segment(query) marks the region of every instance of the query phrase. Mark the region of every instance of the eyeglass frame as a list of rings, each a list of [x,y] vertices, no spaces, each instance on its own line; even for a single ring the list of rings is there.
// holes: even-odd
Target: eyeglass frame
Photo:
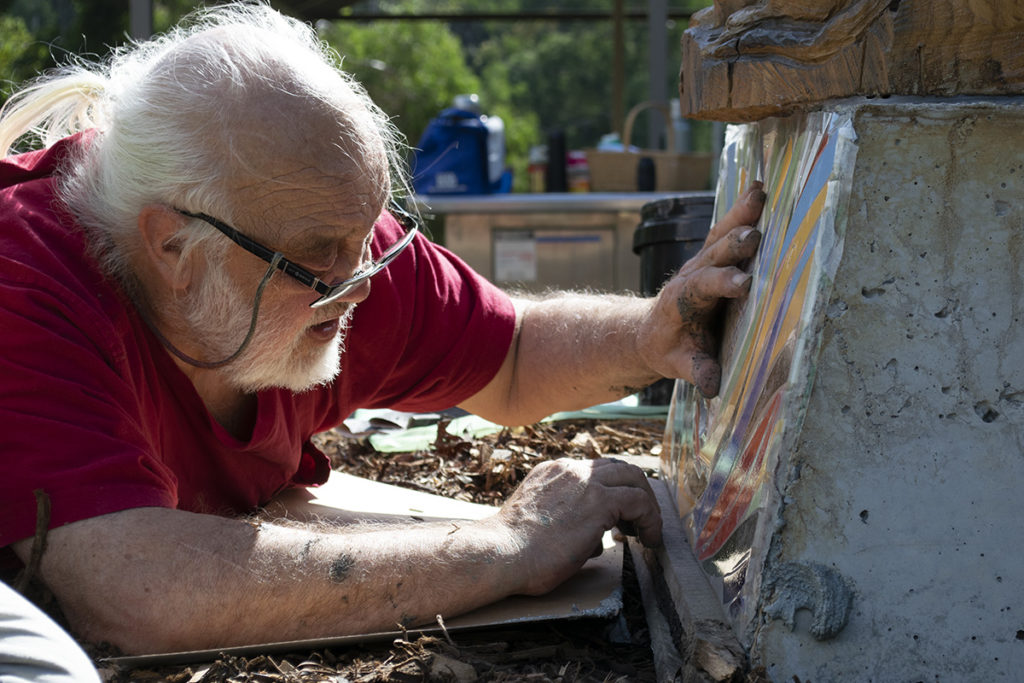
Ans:
[[[406,230],[405,235],[385,251],[378,259],[348,278],[333,285],[325,283],[308,270],[242,233],[228,224],[205,213],[174,209],[179,214],[205,222],[219,231],[248,252],[268,263],[305,286],[314,290],[322,296],[309,304],[310,308],[318,308],[338,300],[353,291],[364,282],[384,269],[404,250],[410,245],[420,227],[414,217],[391,201],[387,209]]]

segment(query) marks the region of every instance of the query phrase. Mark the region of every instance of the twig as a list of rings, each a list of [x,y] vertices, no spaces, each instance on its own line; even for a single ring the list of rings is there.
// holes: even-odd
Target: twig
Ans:
[[[447,641],[451,646],[455,647],[455,644],[450,636],[444,623],[443,618],[441,614],[436,614],[436,620],[440,627],[444,636]]]
[[[36,528],[29,560],[24,571],[18,581],[16,588],[18,592],[24,594],[38,571],[42,556],[46,548],[47,536],[51,513],[51,503],[48,494],[41,489],[35,489],[33,493],[35,497],[37,509],[36,520]]]

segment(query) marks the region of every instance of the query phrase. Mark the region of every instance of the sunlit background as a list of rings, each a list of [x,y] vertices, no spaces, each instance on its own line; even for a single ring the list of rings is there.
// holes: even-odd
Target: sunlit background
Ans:
[[[559,0],[374,0],[355,2],[340,0],[291,0],[271,3],[286,13],[312,23],[342,57],[344,68],[355,74],[414,146],[432,117],[453,103],[456,94],[477,94],[484,114],[500,116],[504,122],[508,165],[513,173],[513,191],[528,190],[528,154],[555,129],[564,133],[568,149],[595,147],[603,135],[621,130],[623,114],[639,102],[651,99],[668,101],[678,96],[679,40],[692,12],[711,4],[710,0]],[[173,0],[8,0],[0,3],[0,73],[5,97],[15,85],[45,69],[82,55],[99,56],[134,37],[164,30],[203,3]],[[638,118],[632,138],[650,146],[658,144],[660,117]],[[697,121],[690,124],[688,148],[696,152],[711,151],[711,126]]]

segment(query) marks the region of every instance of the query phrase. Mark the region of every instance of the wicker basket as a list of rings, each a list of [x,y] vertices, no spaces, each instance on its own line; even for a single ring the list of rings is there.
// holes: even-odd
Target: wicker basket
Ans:
[[[637,191],[637,167],[639,160],[645,157],[652,159],[655,167],[655,191],[703,190],[708,188],[710,180],[711,154],[682,154],[670,151],[675,148],[675,136],[668,110],[659,103],[649,101],[638,104],[630,110],[624,123],[623,142],[625,149],[629,148],[633,125],[639,113],[652,107],[662,112],[666,125],[666,139],[668,150],[612,151],[595,149],[585,149],[589,168],[592,192]]]

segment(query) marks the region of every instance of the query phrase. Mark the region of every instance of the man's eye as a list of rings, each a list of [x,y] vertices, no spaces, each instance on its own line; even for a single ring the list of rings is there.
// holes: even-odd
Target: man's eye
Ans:
[[[326,263],[321,259],[314,261],[311,271],[315,273],[320,277],[330,277],[338,271],[338,264],[336,259],[329,263]]]
[[[357,270],[372,258],[370,250],[372,239],[372,231],[366,238],[357,242],[350,242],[346,244],[333,243],[308,247],[295,255],[295,260],[305,269],[318,278],[324,281],[331,277],[336,277],[340,275],[341,263],[349,263],[348,268]]]
[[[324,273],[328,272],[334,268],[337,260],[337,251],[333,248],[326,248],[318,250],[312,249],[296,255],[296,259],[298,263],[302,264],[304,268],[314,273]]]

